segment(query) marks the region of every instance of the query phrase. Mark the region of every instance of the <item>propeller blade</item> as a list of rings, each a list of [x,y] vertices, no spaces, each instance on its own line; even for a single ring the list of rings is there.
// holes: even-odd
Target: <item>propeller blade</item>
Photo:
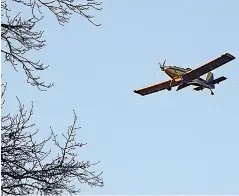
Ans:
[[[159,67],[163,66],[158,60],[157,63],[161,66]]]
[[[160,66],[161,70],[165,69],[164,68],[165,62],[166,64],[166,59],[165,59],[162,65],[158,60],[157,62]]]
[[[164,66],[166,62],[166,58],[163,63],[163,67]]]

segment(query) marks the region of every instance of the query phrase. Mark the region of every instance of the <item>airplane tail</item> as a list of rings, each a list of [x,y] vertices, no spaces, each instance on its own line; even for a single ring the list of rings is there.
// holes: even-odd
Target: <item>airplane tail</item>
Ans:
[[[212,72],[208,72],[206,79],[207,83],[210,84],[213,89],[215,88],[214,82],[213,84],[212,81],[214,80],[214,76]]]
[[[216,85],[214,84],[218,84],[223,81],[227,79],[227,78],[223,76],[221,77],[220,77],[214,80],[214,79],[209,81],[208,84],[214,87],[215,88],[214,86]],[[200,86],[195,88],[193,89],[197,91],[203,90],[203,87]]]

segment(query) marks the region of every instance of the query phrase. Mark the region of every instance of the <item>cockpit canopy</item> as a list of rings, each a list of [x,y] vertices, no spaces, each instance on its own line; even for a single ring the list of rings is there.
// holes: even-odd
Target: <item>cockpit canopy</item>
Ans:
[[[189,68],[184,68],[176,66],[169,66],[169,68],[178,69],[176,70],[183,71],[191,71],[193,69]]]

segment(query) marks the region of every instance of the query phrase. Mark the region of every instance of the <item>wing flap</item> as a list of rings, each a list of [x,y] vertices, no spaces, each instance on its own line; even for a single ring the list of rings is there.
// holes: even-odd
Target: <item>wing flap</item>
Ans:
[[[193,89],[197,91],[203,90],[203,87],[200,86],[195,88]]]
[[[219,57],[203,65],[195,69],[190,72],[186,73],[183,77],[184,80],[189,81],[190,81],[203,75],[231,61],[236,58],[234,56],[228,53],[225,53]]]
[[[177,90],[175,91],[178,91],[186,87],[190,86],[190,84],[186,83],[183,84],[178,86]]]
[[[177,83],[179,82],[175,82],[174,80],[169,80],[159,83],[149,86],[136,90],[134,92],[143,96],[146,95],[157,92],[159,91],[164,90],[170,87],[170,86],[173,87],[179,84]]]

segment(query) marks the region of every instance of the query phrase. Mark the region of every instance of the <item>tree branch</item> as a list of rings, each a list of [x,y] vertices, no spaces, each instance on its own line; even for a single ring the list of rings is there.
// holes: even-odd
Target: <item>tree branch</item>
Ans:
[[[49,137],[41,142],[37,141],[33,138],[37,137],[38,130],[33,132],[30,130],[34,128],[35,124],[30,123],[33,112],[33,103],[28,111],[17,97],[19,104],[18,114],[12,115],[10,114],[2,115],[1,120],[1,172],[2,176],[1,177],[2,184],[1,189],[2,193],[16,195],[22,195],[39,193],[40,194],[62,194],[66,191],[70,194],[75,194],[81,192],[73,183],[74,179],[81,183],[85,183],[91,186],[103,186],[102,172],[98,174],[91,170],[91,168],[100,162],[92,163],[89,161],[77,160],[77,153],[79,149],[86,145],[85,143],[80,143],[76,141],[76,131],[81,127],[76,127],[77,117],[74,110],[74,119],[72,124],[68,128],[67,134],[62,134],[65,141],[62,146],[58,141],[58,138],[51,128],[51,133]],[[56,148],[53,153],[50,151],[45,151],[48,147],[50,141],[52,141]],[[2,93],[2,99],[4,95],[5,89]]]

